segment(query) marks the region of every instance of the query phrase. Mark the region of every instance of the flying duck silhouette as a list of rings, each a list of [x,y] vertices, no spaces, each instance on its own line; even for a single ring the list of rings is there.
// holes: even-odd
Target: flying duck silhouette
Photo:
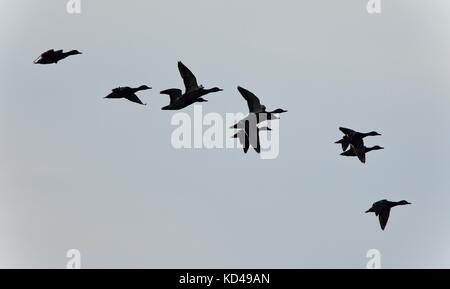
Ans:
[[[388,221],[390,213],[391,208],[401,205],[405,205],[412,204],[404,200],[397,202],[395,202],[389,201],[385,199],[375,202],[370,209],[364,213],[368,213],[372,212],[376,214],[375,215],[379,217],[379,219],[380,225],[382,230],[384,230]]]
[[[205,89],[202,85],[198,85],[196,78],[192,72],[179,60],[178,65],[179,73],[183,79],[185,87],[185,93],[183,94],[181,89],[174,88],[161,91],[160,93],[163,94],[169,95],[170,99],[169,105],[163,107],[162,110],[180,110],[194,103],[199,102],[208,102],[204,99],[202,97],[210,93],[218,92],[223,90],[217,87],[209,89]]]
[[[363,145],[355,145],[357,146],[351,145],[349,150],[346,151],[340,154],[343,156],[347,156],[352,157],[357,156],[359,160],[363,163],[367,162],[366,161],[366,153],[367,153],[374,150],[379,150],[384,149],[384,148],[377,145],[372,147],[366,147]]]
[[[260,139],[259,135],[260,131],[270,131],[272,130],[268,127],[262,127],[260,128],[256,126],[254,126],[252,131],[251,132],[247,121],[245,129],[241,129],[231,137],[239,139],[240,144],[243,146],[244,153],[247,153],[250,146],[252,146],[257,153],[261,153]]]
[[[137,88],[125,87],[120,87],[114,88],[110,94],[103,98],[114,99],[118,99],[123,98],[135,103],[141,104],[142,105],[146,105],[140,100],[136,94],[138,91],[152,89],[146,85],[141,86]]]
[[[63,50],[59,50],[55,51],[56,50],[52,49],[41,54],[34,62],[36,64],[56,64],[61,60],[73,55],[83,54],[77,50],[72,50],[67,52],[63,52]]]
[[[377,136],[382,135],[375,131],[372,131],[367,133],[363,133],[355,131],[354,130],[342,127],[339,127],[339,129],[344,135],[342,139],[335,142],[337,144],[341,144],[343,152],[344,151],[346,151],[349,145],[353,143],[353,144],[358,145],[356,144],[361,143],[364,138],[368,136]]]
[[[248,90],[242,87],[238,86],[238,90],[243,97],[247,102],[249,110],[249,116],[235,124],[232,128],[238,128],[243,127],[245,121],[250,117],[256,116],[256,122],[259,123],[263,121],[268,120],[279,119],[275,114],[280,114],[288,111],[280,108],[271,111],[267,111],[266,106],[262,105],[258,97],[254,94]]]

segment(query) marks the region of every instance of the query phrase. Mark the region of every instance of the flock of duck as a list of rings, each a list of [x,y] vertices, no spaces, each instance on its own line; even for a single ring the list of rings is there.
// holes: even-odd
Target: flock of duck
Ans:
[[[280,119],[277,115],[288,111],[280,108],[271,111],[267,111],[266,106],[262,105],[258,97],[248,90],[242,87],[238,86],[238,91],[246,101],[248,106],[249,112],[248,116],[241,120],[230,128],[239,129],[232,137],[237,138],[243,146],[244,154],[248,151],[251,146],[259,154],[261,150],[259,135],[260,131],[271,131],[270,127],[258,127],[257,125],[265,121]],[[163,110],[181,110],[195,103],[208,102],[203,97],[211,93],[223,91],[221,88],[215,87],[208,89],[198,84],[195,75],[180,61],[178,64],[178,69],[184,83],[185,89],[184,94],[181,89],[177,88],[166,89],[159,93],[170,97],[169,104],[161,108]],[[364,138],[371,136],[378,136],[382,135],[375,131],[364,133],[358,132],[348,128],[340,127],[339,130],[345,135],[340,139],[334,143],[342,145],[342,156],[353,157],[357,157],[362,163],[366,163],[366,153],[371,151],[384,149],[383,147],[376,145],[372,147],[366,147],[364,143]],[[385,229],[390,213],[391,208],[401,205],[405,205],[412,204],[404,200],[397,202],[385,200],[376,201],[366,213],[373,212],[379,218],[379,222],[382,230]],[[146,106],[136,94],[138,91],[153,89],[145,84],[136,88],[126,87],[119,87],[112,89],[111,93],[104,98],[109,99],[125,99],[131,102]],[[77,50],[72,50],[67,52],[51,49],[41,54],[34,62],[36,64],[56,64],[60,61],[70,56],[83,54]]]

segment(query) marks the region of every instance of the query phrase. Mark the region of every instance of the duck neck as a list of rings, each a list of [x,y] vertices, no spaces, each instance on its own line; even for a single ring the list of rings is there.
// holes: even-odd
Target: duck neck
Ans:
[[[74,55],[78,54],[78,52],[74,50],[70,50],[72,51],[65,52],[62,54],[69,56],[70,55]]]
[[[376,147],[368,147],[370,148],[366,148],[366,152],[370,152],[371,151],[376,150]]]

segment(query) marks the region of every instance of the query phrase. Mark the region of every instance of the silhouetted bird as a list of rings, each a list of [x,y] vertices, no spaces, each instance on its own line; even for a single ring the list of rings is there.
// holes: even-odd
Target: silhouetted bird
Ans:
[[[366,161],[366,157],[365,154],[373,150],[379,150],[384,149],[384,148],[377,145],[369,148],[364,146],[357,146],[351,145],[350,149],[340,154],[343,156],[348,156],[352,157],[357,156],[359,160],[363,163],[367,162]]]
[[[241,129],[231,137],[236,138],[238,138],[240,143],[243,147],[244,153],[248,153],[247,152],[250,146],[252,146],[257,153],[261,153],[260,139],[259,135],[260,131],[270,131],[272,130],[268,127],[263,127],[259,128],[256,126],[250,126],[248,122],[247,122],[245,126],[245,128]],[[250,127],[252,127],[252,130],[250,130]]]
[[[374,212],[377,217],[378,215],[381,228],[384,230],[388,221],[390,213],[391,208],[392,208],[399,205],[405,205],[412,204],[404,200],[397,202],[395,202],[389,201],[385,199],[374,203],[370,209],[365,212],[366,213]]]
[[[202,85],[198,85],[196,78],[192,72],[180,61],[178,63],[178,67],[180,74],[183,79],[186,91],[183,95],[182,90],[175,88],[164,90],[159,93],[169,95],[170,99],[170,104],[162,108],[162,110],[179,110],[184,108],[194,103],[199,102],[208,102],[201,97],[211,93],[222,91],[222,89],[216,87],[209,89],[205,89]]]
[[[56,51],[52,49],[41,54],[39,58],[34,61],[35,64],[55,64],[59,61],[68,57],[68,56],[82,54],[82,53],[77,50],[72,50],[67,52],[63,52],[63,50],[58,50]]]
[[[344,132],[344,136],[342,139],[335,142],[337,144],[341,144],[343,152],[344,150],[345,152],[350,144],[359,145],[365,137],[370,136],[377,136],[382,135],[375,131],[374,131],[367,133],[363,133],[352,130],[347,128],[341,127],[339,129],[343,134]]]
[[[147,90],[152,88],[145,85],[143,85],[137,88],[124,87],[120,87],[113,89],[111,93],[107,96],[104,98],[113,99],[118,99],[123,98],[135,103],[142,104],[140,105],[145,105],[138,97],[135,93],[142,90]]]
[[[237,128],[242,127],[245,121],[252,117],[256,117],[256,122],[259,123],[266,120],[279,119],[274,114],[280,114],[288,111],[280,108],[272,111],[267,111],[265,106],[261,104],[259,98],[254,94],[248,90],[239,86],[238,85],[238,90],[243,97],[247,102],[249,110],[249,116],[240,121],[231,128]]]

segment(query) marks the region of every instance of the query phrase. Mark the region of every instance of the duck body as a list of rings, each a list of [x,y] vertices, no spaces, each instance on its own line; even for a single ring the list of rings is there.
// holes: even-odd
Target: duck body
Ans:
[[[382,230],[384,230],[387,224],[390,214],[391,207],[392,208],[401,205],[405,205],[412,204],[404,200],[397,202],[389,201],[385,199],[384,199],[374,203],[370,209],[364,213],[368,213],[373,212],[379,218],[379,222]]]
[[[162,110],[180,110],[195,103],[200,102],[206,102],[208,101],[201,97],[213,92],[223,91],[217,88],[208,89],[200,88],[198,90],[192,91],[188,93],[182,94],[181,90],[173,88],[174,89],[170,89],[162,91],[159,93],[169,95],[171,100],[169,105],[163,107]]]
[[[161,91],[160,93],[163,94],[169,95],[170,99],[169,105],[163,107],[162,110],[180,110],[184,108],[197,102],[206,102],[208,101],[201,97],[211,93],[223,91],[221,88],[215,87],[210,89],[206,89],[202,86],[198,84],[196,78],[192,72],[180,61],[178,63],[178,67],[179,71],[184,83],[185,87],[185,93],[182,92],[181,89],[174,88]]]
[[[73,55],[83,54],[77,50],[72,50],[67,52],[63,52],[63,50],[59,50],[55,51],[56,50],[52,49],[41,54],[34,62],[36,64],[56,64],[61,60]]]
[[[112,89],[112,92],[104,98],[111,99],[126,99],[132,102],[137,103],[142,105],[146,105],[146,104],[142,102],[136,94],[139,91],[151,89],[152,88],[145,85],[136,88],[126,87],[119,87]]]
[[[357,156],[359,160],[363,163],[367,162],[366,161],[366,153],[367,153],[374,150],[380,150],[385,148],[379,146],[367,147],[360,143],[356,144],[358,145],[351,145],[349,150],[346,151],[340,154],[344,156],[352,157]]]

